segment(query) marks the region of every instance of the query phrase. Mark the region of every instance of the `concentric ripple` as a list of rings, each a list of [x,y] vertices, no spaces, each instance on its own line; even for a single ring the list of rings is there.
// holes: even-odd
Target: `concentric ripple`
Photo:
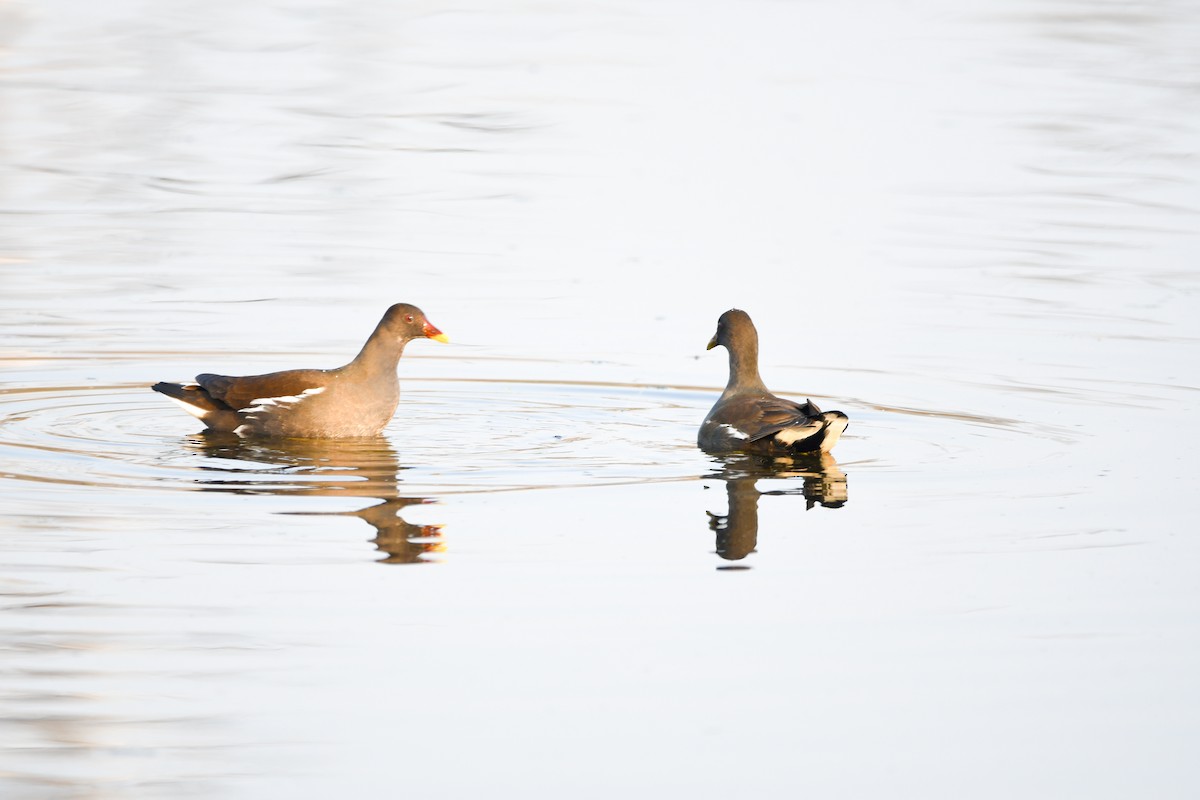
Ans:
[[[690,427],[696,414],[691,399],[672,392],[613,387],[598,389],[530,384],[473,384],[469,382],[420,382],[405,391],[400,412],[382,438],[347,442],[265,442],[197,432],[200,425],[139,384],[81,385],[0,389],[0,477],[9,480],[122,490],[314,491],[322,483],[343,494],[348,484],[404,473],[429,488],[445,492],[525,488],[673,478],[702,471],[704,461],[692,452]]]
[[[456,380],[408,381],[397,417],[379,439],[349,442],[267,442],[197,433],[198,424],[140,384],[76,385],[0,389],[0,478],[9,481],[127,491],[224,491],[248,493],[324,493],[344,496],[392,494],[397,479],[421,495],[696,479],[713,474],[714,462],[694,448],[694,430],[713,399],[714,389],[652,388],[626,385]],[[979,437],[989,437],[989,452],[1003,451],[1004,442],[1024,451],[1032,441],[1057,435],[1011,420],[841,401],[853,422],[837,455],[857,469],[906,471],[979,448]],[[866,437],[870,447],[857,446]]]

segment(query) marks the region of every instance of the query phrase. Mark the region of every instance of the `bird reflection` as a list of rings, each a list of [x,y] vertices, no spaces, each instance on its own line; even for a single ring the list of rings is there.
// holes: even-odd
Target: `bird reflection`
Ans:
[[[263,495],[315,495],[335,497],[374,498],[382,502],[348,512],[291,512],[287,513],[358,517],[375,529],[375,537],[371,540],[383,555],[381,563],[425,563],[430,554],[445,552],[440,525],[414,525],[398,516],[407,506],[435,502],[429,498],[400,496],[398,472],[402,469],[395,448],[382,436],[348,440],[265,440],[243,439],[235,435],[207,431],[187,438],[187,444],[207,458],[223,462],[203,465],[199,470],[212,475],[200,481],[201,490]]]
[[[758,530],[758,498],[762,495],[801,495],[806,499],[805,510],[817,505],[838,509],[848,501],[847,477],[830,453],[816,453],[782,460],[751,454],[735,454],[723,457],[718,461],[719,467],[709,476],[726,481],[728,498],[728,513],[722,516],[708,512],[710,530],[716,534],[716,552],[721,558],[731,561],[741,560],[756,550]],[[777,480],[800,479],[799,487],[759,492],[756,486],[758,479]]]

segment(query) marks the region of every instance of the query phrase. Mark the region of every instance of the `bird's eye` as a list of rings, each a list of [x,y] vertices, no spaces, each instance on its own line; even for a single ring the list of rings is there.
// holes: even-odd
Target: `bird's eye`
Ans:
[[[411,323],[415,320],[412,314],[408,314],[405,318],[407,323]]]

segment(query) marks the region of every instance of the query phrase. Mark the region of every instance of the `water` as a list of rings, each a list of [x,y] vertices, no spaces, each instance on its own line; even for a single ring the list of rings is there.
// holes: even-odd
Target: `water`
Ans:
[[[1196,500],[1194,495],[1200,220],[1200,15],[1192,4],[950,3],[511,3],[468,9],[440,3],[55,2],[0,5],[0,650],[0,787],[5,797],[522,796],[1191,797],[1198,782]],[[345,363],[390,302],[417,302],[454,343],[413,342],[401,363],[402,407],[380,440],[342,444],[253,443],[212,436],[147,388],[153,381]],[[723,351],[703,351],[720,312],[745,307],[762,332],[763,376],[774,391],[847,412],[852,424],[830,459],[778,466],[700,454],[694,432],[726,379]]]

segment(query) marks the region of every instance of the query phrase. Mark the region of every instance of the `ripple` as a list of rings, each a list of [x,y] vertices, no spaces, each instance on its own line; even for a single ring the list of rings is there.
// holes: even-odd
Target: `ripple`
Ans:
[[[380,458],[396,468],[418,473],[440,490],[454,492],[525,488],[678,477],[679,451],[692,452],[690,428],[696,412],[669,392],[616,387],[602,388],[459,382],[419,382],[415,388],[406,388],[398,418],[388,427],[386,440],[400,448],[384,457],[377,442],[266,442],[192,433],[198,425],[140,384],[72,385],[0,389],[0,448],[5,454],[4,479],[80,487],[152,490],[311,491],[317,483],[346,484],[380,472]],[[663,424],[679,428],[664,437]]]
[[[0,389],[0,450],[4,457],[0,478],[44,486],[89,487],[120,491],[217,491],[249,493],[393,497],[398,479],[414,497],[700,479],[711,472],[714,460],[694,448],[694,431],[717,391],[700,387],[650,387],[609,383],[437,379],[407,381],[398,414],[381,439],[362,442],[258,441],[196,433],[197,424],[139,384],[67,385]],[[838,454],[869,451],[871,456],[842,465],[864,469],[906,471],[980,448],[979,436],[988,437],[993,456],[1006,443],[1024,449],[1034,440],[1069,441],[1069,433],[1012,419],[966,413],[870,404],[843,398],[836,403],[851,413],[852,425]],[[854,445],[864,437],[872,439],[869,449]]]

